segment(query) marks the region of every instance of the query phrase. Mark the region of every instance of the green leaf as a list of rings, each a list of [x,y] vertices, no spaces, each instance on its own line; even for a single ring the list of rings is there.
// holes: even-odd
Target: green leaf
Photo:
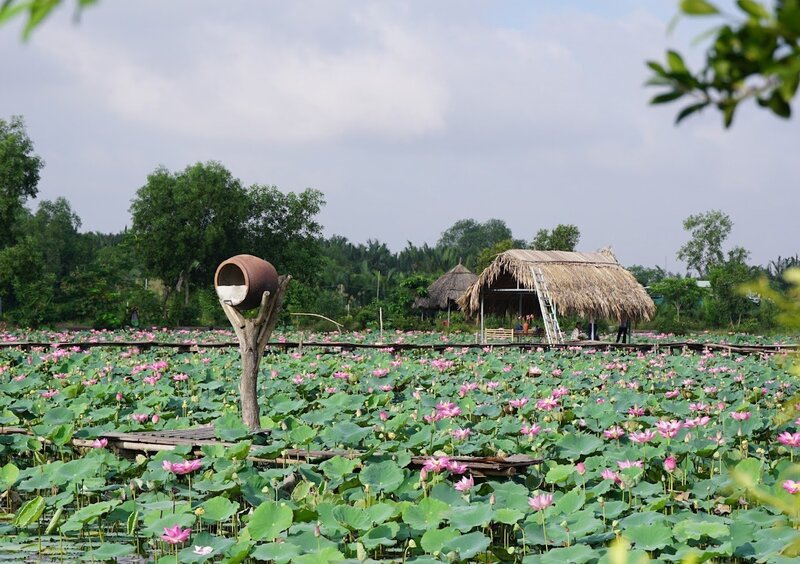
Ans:
[[[505,508],[500,508],[495,511],[491,521],[505,524],[512,525],[521,520],[526,514],[515,509]]]
[[[363,439],[373,433],[372,428],[365,428],[348,421],[326,428],[321,435],[324,440],[330,445],[339,444],[354,447],[359,447]]]
[[[561,450],[563,455],[571,460],[575,460],[581,457],[595,452],[604,447],[604,442],[594,435],[580,434],[568,434],[560,439],[556,444]]]
[[[576,544],[570,547],[550,549],[542,555],[541,564],[560,564],[568,562],[578,564],[582,564],[598,558],[598,553],[590,547],[584,544]]]
[[[624,529],[624,536],[634,543],[636,547],[643,550],[650,551],[663,548],[672,542],[672,535],[670,529],[664,525],[639,525],[630,527]]]
[[[275,502],[270,501],[263,503],[257,507],[251,516],[247,528],[253,540],[271,540],[277,538],[279,533],[289,528],[293,521],[293,511],[284,503],[279,504]]]
[[[682,121],[682,120],[706,107],[710,103],[706,102],[700,102],[702,103],[693,104],[688,106],[681,110],[677,116],[675,122],[676,125]]]
[[[83,560],[87,559],[110,560],[126,556],[133,553],[136,549],[133,545],[110,543],[104,543],[98,548],[90,551],[85,554]]]
[[[364,485],[370,486],[374,493],[381,492],[391,492],[397,489],[402,483],[404,479],[404,474],[401,468],[393,461],[387,461],[375,464],[371,464],[362,470],[359,475],[359,481]]]
[[[667,62],[671,72],[674,73],[684,73],[689,72],[682,57],[679,53],[673,50],[668,50],[667,55]]]
[[[654,96],[650,101],[650,105],[656,105],[671,102],[680,98],[684,95],[684,92],[677,90]]]
[[[225,454],[225,458],[232,460],[245,460],[249,453],[252,445],[252,441],[246,440],[245,441],[241,441],[230,447],[226,449]]]
[[[687,15],[711,15],[718,14],[719,10],[712,4],[704,0],[682,0],[680,4],[680,10]]]
[[[316,437],[317,433],[313,428],[307,425],[301,425],[289,431],[288,438],[291,443],[302,445],[309,443]]]
[[[754,0],[738,0],[737,3],[741,9],[751,16],[761,19],[770,19],[771,15],[768,9],[762,4]]]
[[[412,505],[408,507],[402,512],[402,520],[414,529],[425,531],[437,528],[447,513],[451,509],[449,505],[441,501],[429,497],[424,499],[416,505]]]
[[[345,524],[349,529],[359,531],[368,531],[372,526],[372,518],[369,512],[363,509],[344,505],[339,505],[334,508],[333,513],[334,517],[341,523]]]
[[[326,476],[330,478],[334,477],[338,478],[342,478],[352,473],[360,461],[353,459],[348,459],[338,455],[325,461],[319,465],[320,468]]]
[[[489,504],[485,503],[477,505],[452,508],[448,518],[450,525],[455,528],[463,532],[468,531],[476,527],[484,526],[490,522],[492,517],[492,509]]]
[[[396,544],[396,536],[399,531],[399,525],[395,522],[388,522],[373,528],[364,535],[360,537],[361,541],[366,548],[371,550],[379,546],[391,546]]]
[[[486,550],[490,543],[490,539],[484,534],[480,532],[474,532],[456,537],[446,542],[441,551],[447,553],[453,551],[457,553],[460,560],[467,560]]]
[[[37,496],[21,506],[15,517],[13,522],[16,527],[23,528],[38,520],[42,514],[45,508],[45,499],[41,496]]]
[[[240,503],[231,501],[224,497],[219,496],[208,499],[200,506],[205,512],[200,516],[203,521],[210,522],[220,522],[225,521],[238,511]]]
[[[299,556],[301,552],[299,547],[289,542],[283,543],[269,543],[260,545],[256,547],[251,556],[257,560],[268,561],[273,561],[279,564],[291,562],[295,557]]]
[[[20,473],[19,468],[11,462],[0,468],[0,490],[9,490],[16,482]]]
[[[755,458],[746,458],[738,463],[733,472],[750,486],[756,486],[760,481],[762,465],[761,461]]]
[[[69,520],[82,523],[86,523],[110,511],[120,503],[119,499],[113,501],[97,502],[84,507],[80,509],[70,516]]]
[[[430,529],[421,537],[421,546],[426,553],[433,554],[440,552],[445,544],[456,537],[460,536],[460,533],[454,529],[447,527],[449,528],[437,529]]]
[[[585,503],[585,497],[580,490],[574,489],[563,496],[555,503],[555,508],[558,512],[566,515],[570,515],[578,511]]]
[[[549,469],[545,477],[546,483],[557,484],[566,481],[574,472],[574,465],[570,464],[563,465],[557,464]]]
[[[678,541],[683,542],[690,540],[700,540],[703,536],[707,536],[717,540],[730,536],[730,528],[725,524],[718,522],[690,520],[682,520],[674,526],[673,533]]]
[[[214,422],[214,431],[217,438],[231,442],[237,441],[249,435],[249,430],[240,417],[233,413],[229,413]]]

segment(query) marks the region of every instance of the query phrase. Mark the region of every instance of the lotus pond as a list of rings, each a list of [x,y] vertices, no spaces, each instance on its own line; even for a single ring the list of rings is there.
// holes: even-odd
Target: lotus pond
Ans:
[[[234,349],[179,353],[166,350],[52,349],[30,352],[14,349],[0,350],[0,425],[26,428],[31,434],[0,434],[0,558],[8,560],[231,561],[321,562],[340,561],[620,562],[628,545],[627,561],[735,561],[790,562],[797,551],[800,469],[793,464],[800,445],[794,402],[797,387],[789,356],[741,356],[719,353],[677,355],[607,352],[576,348],[561,353],[455,348],[442,352],[332,352],[315,349],[266,356],[260,379],[263,427],[272,430],[266,440],[253,442],[238,419],[238,354]],[[104,433],[179,429],[208,424],[231,446],[208,445],[193,453],[189,447],[130,457],[109,450]],[[473,476],[452,456],[504,456],[524,453],[544,461],[511,478]],[[290,448],[349,451],[318,464],[262,464],[251,459],[277,459]],[[410,466],[412,455],[427,457],[424,469]]]

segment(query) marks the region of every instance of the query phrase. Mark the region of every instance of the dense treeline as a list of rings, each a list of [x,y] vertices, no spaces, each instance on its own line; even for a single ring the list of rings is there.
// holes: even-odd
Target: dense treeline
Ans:
[[[211,282],[215,265],[233,254],[248,253],[267,258],[282,272],[295,276],[287,304],[286,323],[313,323],[292,313],[312,312],[328,316],[356,329],[377,324],[379,308],[388,327],[430,327],[432,322],[411,306],[433,280],[459,262],[476,271],[486,266],[498,253],[511,248],[574,250],[581,239],[576,225],[560,225],[536,232],[530,241],[515,238],[503,220],[494,218],[482,223],[466,218],[445,229],[435,245],[409,243],[397,253],[376,239],[356,244],[341,236],[323,237],[318,215],[325,203],[323,194],[315,189],[287,193],[268,185],[245,186],[219,162],[197,163],[177,172],[158,167],[145,180],[130,205],[132,227],[114,235],[80,231],[81,221],[64,198],[40,202],[34,211],[25,205],[38,194],[37,184],[44,162],[36,154],[19,116],[0,123],[0,321],[25,326],[64,324],[119,328],[137,320],[143,325],[225,325]],[[747,265],[748,252],[737,247],[724,254],[721,248],[733,225],[725,214],[716,211],[689,217],[683,226],[692,236],[678,254],[697,275],[711,282],[710,288],[699,287],[694,279],[667,273],[658,267],[631,266],[632,272],[660,303],[656,326],[666,329],[737,326],[768,329],[775,314],[769,304],[737,292],[740,284],[764,274],[780,289],[783,271],[798,264],[798,258],[778,259],[765,268]]]

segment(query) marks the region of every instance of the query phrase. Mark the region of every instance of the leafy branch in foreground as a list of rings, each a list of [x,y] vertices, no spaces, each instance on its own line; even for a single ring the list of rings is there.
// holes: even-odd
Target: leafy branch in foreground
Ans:
[[[62,0],[3,0],[0,4],[0,26],[19,16],[24,17],[27,13],[27,21],[23,29],[23,39],[28,40],[31,34],[62,2]],[[98,0],[76,0],[75,19],[79,17],[83,9],[98,2]]]
[[[724,20],[721,25],[711,30],[713,40],[707,52],[703,67],[695,72],[688,68],[682,55],[672,49],[667,52],[665,64],[655,61],[646,62],[654,74],[646,84],[650,86],[662,86],[668,89],[651,99],[651,104],[664,104],[687,98],[692,101],[677,114],[676,123],[711,105],[722,112],[725,128],[732,124],[736,109],[741,102],[753,97],[760,106],[783,118],[791,117],[790,103],[796,94],[800,80],[800,0],[777,0],[772,10],[755,0],[737,0],[738,13],[726,14],[713,4],[705,0],[681,0],[679,14],[695,17],[715,17]]]

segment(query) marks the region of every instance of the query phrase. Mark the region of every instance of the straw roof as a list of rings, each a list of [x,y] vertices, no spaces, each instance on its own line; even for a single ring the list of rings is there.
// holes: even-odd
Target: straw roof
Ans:
[[[479,311],[481,294],[485,292],[484,307],[495,311],[512,308],[515,302],[512,296],[513,292],[491,292],[498,289],[535,289],[534,269],[540,269],[552,299],[561,313],[578,315],[589,318],[620,320],[626,318],[632,321],[650,320],[655,312],[655,305],[645,290],[628,271],[620,265],[611,251],[607,249],[593,253],[554,251],[539,251],[514,249],[502,253],[480,274],[478,278],[458,300],[458,306],[470,316]]]
[[[477,276],[462,265],[459,264],[441,276],[428,287],[428,296],[424,298],[418,298],[414,303],[414,307],[426,309],[438,309],[443,310],[448,309],[448,302],[454,302],[477,280]]]

